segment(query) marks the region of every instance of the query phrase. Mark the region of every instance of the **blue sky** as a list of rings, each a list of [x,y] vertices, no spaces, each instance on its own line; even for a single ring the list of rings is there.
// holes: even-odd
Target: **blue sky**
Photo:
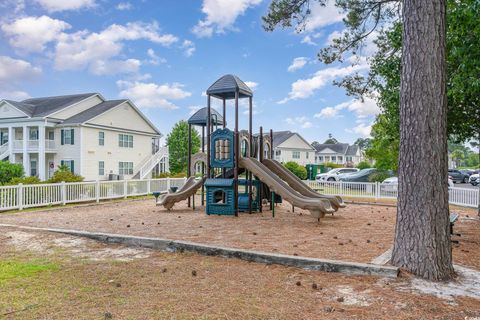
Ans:
[[[342,14],[331,4],[325,8],[312,6],[312,15],[306,26],[306,31],[300,34],[291,29],[267,33],[262,29],[261,18],[268,10],[269,0],[233,0],[173,1],[147,0],[137,1],[103,0],[3,0],[0,4],[0,98],[19,100],[29,97],[69,94],[84,92],[99,92],[107,99],[130,98],[149,118],[166,135],[176,121],[188,118],[193,111],[206,105],[205,90],[219,77],[228,73],[236,74],[254,89],[254,128],[297,131],[309,141],[324,141],[331,132],[339,141],[352,143],[359,137],[368,136],[371,124],[379,109],[371,99],[361,103],[346,96],[343,90],[332,85],[333,80],[357,70],[363,72],[369,69],[366,61],[353,68],[348,64],[324,65],[316,60],[317,51],[343,29]],[[248,125],[246,104],[242,104],[240,126],[246,129]],[[227,111],[227,121],[233,125],[234,108],[231,101]],[[371,48],[367,46],[361,58],[368,55]]]

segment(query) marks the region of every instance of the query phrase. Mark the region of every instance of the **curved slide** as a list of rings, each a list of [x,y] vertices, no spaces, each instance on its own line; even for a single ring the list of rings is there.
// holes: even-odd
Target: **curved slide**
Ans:
[[[347,207],[340,196],[326,195],[321,194],[312,189],[303,182],[295,175],[278,162],[275,160],[268,159],[264,159],[262,163],[269,169],[278,176],[285,181],[295,190],[305,196],[313,198],[328,199],[331,203],[336,212],[340,208]]]
[[[175,203],[180,201],[185,200],[191,196],[193,196],[196,192],[204,183],[205,179],[201,179],[195,182],[195,177],[190,177],[186,182],[177,192],[164,194],[158,200],[156,204],[158,206],[163,205],[168,211],[173,207]]]
[[[276,175],[270,171],[267,167],[257,160],[253,158],[240,158],[240,167],[244,168],[250,171],[269,187],[271,190],[296,207],[297,207],[311,211],[312,216],[318,219],[323,218],[326,213],[333,213],[334,211],[329,200],[316,197],[314,198],[308,197],[298,193],[286,183]]]

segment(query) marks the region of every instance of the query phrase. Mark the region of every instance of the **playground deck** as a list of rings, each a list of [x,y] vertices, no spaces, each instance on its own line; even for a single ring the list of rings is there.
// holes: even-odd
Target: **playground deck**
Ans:
[[[390,207],[359,205],[349,205],[334,215],[327,215],[319,224],[304,210],[297,209],[292,213],[290,204],[281,204],[276,207],[274,219],[270,210],[255,214],[242,213],[238,218],[229,216],[207,216],[199,205],[195,211],[186,207],[186,201],[177,204],[171,212],[155,206],[153,199],[141,200],[123,201],[100,204],[21,213],[0,215],[0,223],[42,227],[59,228],[163,238],[196,242],[222,246],[318,258],[359,262],[370,262],[390,248],[392,244],[395,222],[395,207]],[[475,246],[479,239],[473,239],[475,227],[478,228],[478,221],[465,220],[466,216],[475,214],[468,211],[460,212],[461,219],[455,226],[455,232],[461,233],[460,246],[454,246],[455,262],[480,269],[480,253]]]

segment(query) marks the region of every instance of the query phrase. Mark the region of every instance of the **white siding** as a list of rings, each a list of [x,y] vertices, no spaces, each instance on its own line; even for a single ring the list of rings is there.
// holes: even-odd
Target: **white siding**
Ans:
[[[105,129],[101,129],[86,127],[82,127],[82,132],[83,142],[82,147],[83,151],[82,168],[82,174],[86,180],[107,179],[109,173],[119,174],[119,161],[126,162],[133,162],[134,168],[143,160],[151,156],[152,146],[152,137],[147,135],[138,134],[134,134],[127,132],[116,131]],[[133,148],[119,147],[119,134],[126,134],[133,135]],[[101,176],[98,175],[99,161],[104,161],[105,175]],[[99,146],[99,132],[105,132],[105,142],[103,146]],[[130,178],[133,177],[129,175],[124,178]]]
[[[122,104],[95,118],[88,122],[90,124],[100,125],[102,126],[120,128],[156,134],[155,130],[148,124],[128,102]]]
[[[24,113],[15,108],[9,104],[5,102],[2,102],[0,105],[0,119],[13,118],[23,117],[27,117]]]
[[[55,128],[55,139],[57,147],[58,152],[54,155],[55,171],[61,163],[61,160],[74,160],[74,169],[75,173],[83,176],[80,159],[81,160],[80,153],[81,155],[81,128],[77,126],[78,127],[73,127]],[[61,129],[66,130],[74,129],[74,145],[61,145]]]
[[[311,164],[315,163],[315,152],[313,148],[307,143],[297,134],[295,134],[281,144],[275,148],[275,153],[280,150],[281,154],[278,156],[274,155],[276,160],[283,163],[291,161],[297,162],[297,163],[302,165]],[[300,152],[300,158],[293,158],[294,152]]]
[[[100,97],[96,96],[92,96],[76,104],[66,108],[66,109],[58,111],[55,113],[48,116],[50,117],[64,120],[69,118],[96,105],[104,101]]]

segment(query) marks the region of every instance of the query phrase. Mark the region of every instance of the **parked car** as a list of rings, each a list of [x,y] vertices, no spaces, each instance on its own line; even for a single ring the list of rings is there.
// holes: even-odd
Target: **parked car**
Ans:
[[[448,176],[448,188],[453,188],[454,186],[453,178],[450,176]]]
[[[476,172],[474,171],[476,170],[468,169],[461,169],[463,170],[459,170],[462,174],[467,175],[469,177]]]
[[[359,171],[359,169],[355,168],[334,168],[336,169],[332,169],[326,173],[319,174],[316,176],[316,180],[319,181],[337,181],[340,175],[347,174],[355,173]]]
[[[454,169],[449,169],[448,171],[448,175],[452,177],[454,183],[468,183],[469,179],[469,176],[465,174],[464,174],[458,170]]]
[[[391,177],[384,180],[381,185],[381,191],[388,192],[396,192],[398,189],[398,177]]]
[[[480,184],[480,174],[476,173],[478,174],[472,174],[469,179],[470,184],[473,184],[471,185],[476,186]]]
[[[374,173],[379,171],[378,169],[374,168],[367,168],[369,169],[364,169],[352,174],[344,175],[340,176],[339,179],[340,181],[351,182],[369,182],[369,176]]]

